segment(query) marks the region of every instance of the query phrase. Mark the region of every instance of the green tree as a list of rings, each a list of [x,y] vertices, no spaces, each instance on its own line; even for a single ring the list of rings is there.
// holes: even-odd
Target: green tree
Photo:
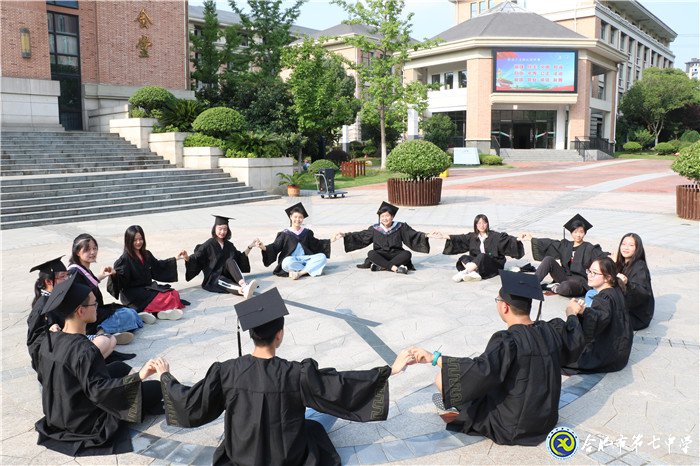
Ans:
[[[447,115],[441,114],[436,114],[421,122],[421,126],[425,134],[424,139],[436,145],[444,151],[448,148],[457,131],[457,128],[455,124]]]
[[[401,19],[405,4],[405,0],[367,0],[363,2],[348,0],[332,0],[332,3],[339,5],[348,13],[349,19],[344,23],[366,26],[370,35],[354,35],[342,37],[345,42],[361,50],[370,60],[362,60],[358,63],[348,62],[349,66],[357,72],[363,91],[362,99],[364,107],[372,107],[378,113],[381,139],[381,167],[386,168],[387,147],[386,142],[386,129],[387,111],[391,109],[402,112],[406,120],[408,106],[414,106],[419,113],[425,110],[427,99],[427,86],[419,82],[404,84],[402,70],[409,57],[409,52],[432,47],[437,41],[416,42],[410,37],[412,13],[408,14],[406,19]]]
[[[292,70],[288,83],[293,97],[293,106],[297,119],[298,131],[309,138],[315,140],[321,137],[328,141],[337,139],[338,130],[342,125],[353,124],[360,106],[359,100],[355,98],[356,80],[347,74],[339,56],[328,51],[313,39],[306,39],[301,45],[287,48],[283,55],[283,65]]]
[[[655,144],[658,144],[659,135],[667,124],[669,113],[674,110],[696,103],[700,102],[700,82],[691,79],[679,69],[668,69],[650,68],[643,71],[642,79],[636,82],[624,95],[620,104],[620,111],[629,119],[643,124],[654,136]]]

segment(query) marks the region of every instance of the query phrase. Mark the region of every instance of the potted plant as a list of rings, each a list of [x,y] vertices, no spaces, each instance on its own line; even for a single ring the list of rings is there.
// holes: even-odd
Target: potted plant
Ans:
[[[679,217],[692,220],[700,220],[700,142],[696,142],[691,145],[680,150],[678,157],[671,166],[672,170],[694,182],[688,185],[676,185],[676,212]]]
[[[402,143],[392,150],[387,159],[387,169],[406,174],[409,178],[390,178],[387,183],[389,203],[408,206],[438,205],[441,199],[442,178],[437,176],[451,166],[451,156],[432,143],[424,140],[412,140]]]
[[[281,172],[276,174],[280,179],[279,186],[282,186],[286,185],[289,198],[290,197],[299,197],[300,194],[301,184],[303,180],[303,172],[292,172],[291,174],[281,173]]]

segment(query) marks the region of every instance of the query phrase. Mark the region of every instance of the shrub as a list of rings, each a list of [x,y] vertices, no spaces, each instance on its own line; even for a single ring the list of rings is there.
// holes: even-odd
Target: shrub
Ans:
[[[692,130],[687,130],[681,135],[680,140],[684,142],[688,142],[693,143],[700,141],[700,134],[698,131]]]
[[[296,172],[296,171],[291,174],[280,173],[282,172],[276,174],[280,179],[279,186],[284,186],[282,185],[300,187],[303,182],[304,178],[302,172]]]
[[[700,184],[700,142],[696,142],[689,146],[682,149],[681,150],[678,157],[676,158],[671,166],[671,169],[680,175],[689,179],[697,185]]]
[[[352,158],[357,158],[362,156],[363,155],[364,143],[360,141],[351,141],[349,144],[349,151]]]
[[[662,142],[657,144],[654,148],[658,155],[667,155],[675,153],[675,149],[673,145],[668,142]]]
[[[227,150],[228,143],[221,139],[210,136],[200,133],[195,133],[187,136],[184,141],[184,147],[218,147],[225,151]]]
[[[236,151],[250,154],[245,157],[256,158],[274,158],[284,156],[284,151],[285,139],[280,135],[275,133],[264,131],[245,131],[243,133],[233,134],[230,147]]]
[[[331,168],[337,171],[340,169],[333,161],[325,159],[320,159],[313,162],[309,167],[309,171],[312,173],[317,173],[321,169],[327,168]]]
[[[681,148],[683,143],[679,139],[676,139],[668,141],[668,145],[669,144],[673,147],[674,153],[678,152]]]
[[[639,143],[643,148],[649,147],[655,142],[655,138],[648,130],[644,129],[639,129],[633,133],[632,140]]]
[[[196,118],[203,110],[203,105],[196,100],[174,99],[166,104],[161,110],[161,116],[158,121],[164,126],[174,126],[179,131],[183,132],[192,131],[192,124]]]
[[[226,150],[225,156],[228,158],[257,158],[256,154],[248,152],[241,151],[233,148],[230,148]]]
[[[175,99],[174,95],[165,88],[158,86],[145,86],[135,91],[129,99],[129,103],[133,106],[141,108],[146,111],[146,115],[150,115],[153,110],[162,108],[170,101]]]
[[[636,152],[641,151],[642,147],[640,143],[632,141],[628,142],[623,145],[623,149],[628,152]]]
[[[479,159],[481,164],[484,165],[502,165],[502,159],[501,157],[497,155],[485,154],[479,154]]]
[[[421,122],[421,126],[425,134],[424,139],[437,145],[440,149],[445,150],[449,147],[457,130],[455,123],[446,115],[442,114],[437,114]]]
[[[334,148],[333,150],[329,152],[326,156],[327,159],[338,165],[343,162],[350,160],[350,155],[346,152],[338,148]]]
[[[196,131],[211,136],[221,138],[227,138],[244,130],[245,126],[245,121],[241,114],[234,109],[223,107],[214,107],[204,111],[196,117],[192,124],[192,128]]]
[[[451,165],[451,158],[448,154],[432,143],[424,140],[410,140],[402,143],[392,150],[387,159],[387,169],[393,171],[404,173],[414,180],[428,179],[437,176]]]
[[[136,107],[137,108],[131,108],[129,111],[129,117],[132,118],[146,118],[148,115],[146,111],[144,109]]]
[[[152,133],[156,134],[161,133],[173,132],[177,132],[180,130],[176,127],[171,125],[166,126],[162,126],[157,124],[154,124],[152,128]]]
[[[363,155],[366,156],[370,157],[376,155],[377,151],[377,147],[371,142],[369,142],[362,150]]]

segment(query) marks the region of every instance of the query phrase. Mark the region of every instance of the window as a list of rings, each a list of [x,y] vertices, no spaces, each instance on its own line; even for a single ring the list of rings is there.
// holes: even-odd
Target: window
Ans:
[[[59,13],[47,12],[49,36],[50,64],[52,65],[52,72],[73,75],[80,75],[78,24],[78,17]]]
[[[445,73],[444,74],[444,89],[448,90],[449,89],[453,89],[454,85],[453,80],[454,82],[454,73],[452,72],[447,72]]]
[[[466,70],[462,70],[458,71],[458,84],[459,88],[466,88],[467,86],[467,75]]]
[[[478,14],[477,8],[477,4],[476,2],[472,2],[470,5],[470,10],[471,16],[472,18],[477,16]]]
[[[610,34],[610,44],[614,47],[616,47],[617,46],[618,32],[616,29],[611,27]]]
[[[489,9],[493,8],[495,5],[495,0],[489,0],[488,3],[488,5]]]
[[[604,22],[601,21],[600,38],[601,40],[605,41],[607,36],[607,29],[608,25]]]
[[[440,74],[432,74],[431,77],[431,84],[440,84]]]
[[[484,13],[482,12],[486,11],[486,1],[484,0],[479,2],[479,9],[480,13]]]
[[[52,5],[60,6],[70,8],[79,8],[78,3],[78,1],[74,0],[75,1],[65,0],[47,0],[46,3]]]

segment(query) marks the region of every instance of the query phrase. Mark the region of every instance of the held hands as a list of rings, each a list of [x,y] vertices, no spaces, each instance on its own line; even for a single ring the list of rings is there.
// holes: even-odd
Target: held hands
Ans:
[[[624,285],[627,285],[628,281],[628,279],[624,274],[620,273],[618,273],[617,276],[618,280]]]
[[[169,364],[164,358],[160,357],[152,360],[153,362],[154,370],[157,374],[159,378],[161,377],[163,373],[168,372],[169,372]]]
[[[450,239],[450,235],[446,235],[441,232],[438,231],[429,232],[426,236],[429,238],[439,239],[448,240]]]
[[[423,364],[428,363],[432,363],[433,353],[430,352],[422,348],[413,347],[408,349],[412,354],[414,358],[416,363],[420,363]]]
[[[186,250],[182,250],[177,254],[176,259],[177,260],[184,259],[182,260],[188,261],[189,257],[189,256]]]
[[[156,371],[154,364],[155,359],[150,359],[152,360],[147,361],[144,365],[140,370],[138,374],[139,374],[139,377],[142,381],[154,374]]]
[[[114,269],[110,266],[105,266],[102,270],[98,275],[97,277],[100,281],[109,276],[114,274],[115,273]]]
[[[410,348],[406,348],[398,354],[396,359],[392,365],[392,370],[391,375],[395,375],[405,370],[406,366],[415,364],[416,362],[413,355],[410,350]]]
[[[334,234],[331,239],[331,242],[335,242],[337,239],[342,238],[346,235],[345,234],[341,232],[338,232]]]
[[[566,308],[566,315],[569,316],[574,315],[578,315],[582,314],[585,308],[584,300],[579,298],[572,298]]]
[[[517,239],[521,241],[531,241],[532,239],[533,238],[531,233],[521,233],[521,234],[517,236]]]
[[[50,326],[49,329],[50,332],[59,332],[62,330],[60,326],[58,324],[54,324]]]

